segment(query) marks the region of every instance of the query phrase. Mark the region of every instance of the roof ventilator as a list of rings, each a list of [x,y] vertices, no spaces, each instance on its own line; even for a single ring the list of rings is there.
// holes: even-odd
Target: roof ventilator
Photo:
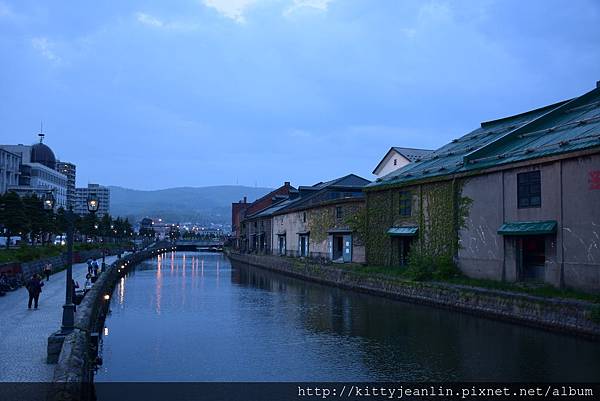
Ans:
[[[525,151],[526,154],[532,153],[536,150],[532,148],[531,148],[527,148]]]
[[[559,143],[559,147],[563,147],[568,145],[571,142],[567,140],[564,141],[560,141]]]

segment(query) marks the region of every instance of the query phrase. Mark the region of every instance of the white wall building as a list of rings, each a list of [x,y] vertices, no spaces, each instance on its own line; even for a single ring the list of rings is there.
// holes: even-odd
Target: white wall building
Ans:
[[[0,147],[0,194],[6,193],[9,186],[13,186],[18,185],[20,169],[21,160],[20,156],[16,154],[6,150]]]
[[[372,173],[377,177],[381,177],[401,168],[410,163],[425,157],[433,151],[430,150],[395,147],[391,147],[376,167]]]
[[[19,175],[18,182],[7,186],[7,190],[13,191],[22,196],[27,196],[35,194],[39,197],[44,196],[48,191],[52,191],[55,198],[55,208],[67,208],[67,190],[68,180],[67,176],[56,170],[56,159],[52,150],[40,141],[40,142],[30,146],[21,144],[17,145],[0,145],[3,150],[16,155],[20,158]]]

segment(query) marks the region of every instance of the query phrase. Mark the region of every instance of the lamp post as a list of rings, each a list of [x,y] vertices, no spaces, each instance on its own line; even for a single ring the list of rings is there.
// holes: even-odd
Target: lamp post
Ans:
[[[53,194],[54,193],[50,190],[45,193],[43,197],[42,196],[43,209],[49,212],[54,211],[55,199]],[[41,242],[42,240],[42,246],[44,243],[44,237],[42,232]],[[50,241],[50,235],[48,235],[48,241]]]
[[[63,312],[61,330],[64,334],[72,331],[74,327],[74,314],[73,293],[74,291],[72,275],[72,268],[74,233],[74,214],[70,206],[67,215],[68,224],[67,235],[67,263],[66,286],[65,303],[63,306]],[[99,202],[97,198],[90,197],[87,202],[87,208],[90,213],[94,213],[98,210]]]

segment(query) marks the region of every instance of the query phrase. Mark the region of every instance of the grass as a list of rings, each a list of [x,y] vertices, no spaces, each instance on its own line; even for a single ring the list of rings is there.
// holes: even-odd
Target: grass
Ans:
[[[0,263],[21,262],[27,262],[39,259],[43,259],[57,256],[66,251],[66,246],[53,245],[37,246],[32,246],[24,245],[15,249],[0,249]],[[97,243],[75,243],[73,251],[81,251],[97,249],[112,249],[121,247],[128,244],[106,243],[99,244]]]
[[[442,280],[430,280],[424,282],[447,284],[455,284],[494,290],[498,290],[525,294],[547,298],[556,298],[580,300],[589,302],[600,303],[600,295],[591,294],[569,289],[561,289],[545,284],[521,283],[513,283],[490,280],[469,278],[464,276],[456,276]],[[397,267],[375,266],[366,266],[358,264],[345,264],[339,266],[362,276],[367,276],[385,278],[391,279],[396,281],[415,282],[406,268]],[[598,312],[599,318],[600,320],[600,312]]]
[[[597,303],[600,303],[600,295],[591,294],[570,289],[560,289],[547,284],[539,283],[527,283],[521,282],[513,283],[481,279],[475,279],[461,276],[445,280],[444,282],[496,290],[516,292],[536,296],[548,298],[556,298],[573,299]]]

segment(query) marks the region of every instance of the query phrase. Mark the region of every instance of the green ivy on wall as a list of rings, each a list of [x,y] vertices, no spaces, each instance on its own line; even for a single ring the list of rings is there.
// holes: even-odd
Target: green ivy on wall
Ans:
[[[398,260],[395,241],[387,235],[387,230],[393,225],[403,225],[415,224],[419,226],[418,236],[411,245],[410,263],[438,264],[445,266],[452,262],[458,251],[459,244],[458,231],[465,226],[472,200],[462,196],[462,190],[463,182],[449,181],[429,183],[411,187],[413,198],[412,216],[408,217],[399,216],[399,188],[367,192],[367,260],[369,264],[390,266],[398,264]]]
[[[308,224],[311,239],[317,242],[321,242],[327,239],[328,231],[335,226],[334,208],[330,207],[323,207],[325,208],[312,209],[308,211]]]

